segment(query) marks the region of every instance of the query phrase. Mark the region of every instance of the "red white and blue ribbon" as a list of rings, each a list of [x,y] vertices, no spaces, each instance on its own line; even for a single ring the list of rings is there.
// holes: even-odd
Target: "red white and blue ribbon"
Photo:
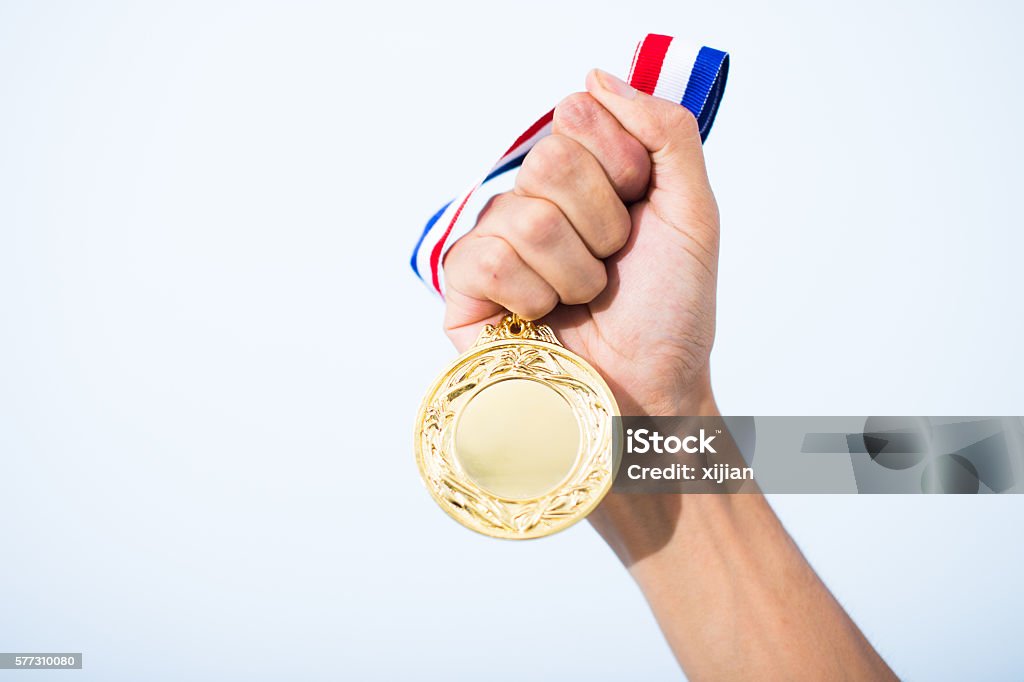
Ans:
[[[628,79],[630,85],[640,91],[681,104],[697,118],[702,141],[706,139],[714,121],[723,94],[730,60],[725,52],[706,47],[695,46],[663,35],[649,34],[636,48]],[[552,132],[553,109],[542,117],[517,139],[481,181],[444,206],[427,222],[411,258],[411,265],[417,276],[434,291],[443,296],[444,286],[442,263],[448,249],[475,226],[479,213],[496,191],[484,191],[500,183],[485,187],[491,181],[520,166],[530,149],[541,139]]]

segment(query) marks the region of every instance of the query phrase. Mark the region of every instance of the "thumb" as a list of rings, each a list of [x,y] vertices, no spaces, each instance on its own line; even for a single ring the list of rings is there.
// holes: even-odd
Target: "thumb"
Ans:
[[[640,92],[609,73],[595,69],[588,74],[586,83],[587,89],[651,155],[652,167],[651,189],[666,189],[678,194],[689,195],[709,189],[698,124],[691,112],[681,105]]]

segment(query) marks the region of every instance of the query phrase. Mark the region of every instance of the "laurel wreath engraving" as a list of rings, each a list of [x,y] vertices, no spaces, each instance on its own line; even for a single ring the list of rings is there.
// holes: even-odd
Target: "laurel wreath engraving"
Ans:
[[[567,354],[560,363],[560,346],[547,326],[521,323],[516,338],[548,342],[543,344],[507,342],[480,354],[454,371],[438,389],[426,409],[420,432],[424,477],[434,496],[472,527],[481,527],[495,534],[512,537],[530,537],[543,534],[553,526],[570,525],[608,485],[612,470],[610,412],[605,401],[586,380],[586,371],[573,363]],[[529,500],[508,500],[489,494],[468,480],[454,458],[454,421],[459,402],[468,392],[506,378],[526,378],[539,380],[557,391],[569,402],[582,425],[581,457],[567,480],[548,495]],[[498,328],[486,327],[477,342],[509,341],[508,318]],[[531,447],[526,435],[523,447]]]

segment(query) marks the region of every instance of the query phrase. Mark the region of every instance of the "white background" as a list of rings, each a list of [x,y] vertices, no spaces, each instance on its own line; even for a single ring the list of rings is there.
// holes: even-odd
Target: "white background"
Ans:
[[[713,375],[721,408],[731,414],[1023,414],[1021,173],[1020,14],[1012,3],[578,2],[554,3],[0,3],[0,651],[84,651],[85,671],[35,674],[39,679],[668,679],[676,667],[628,574],[586,524],[544,541],[514,545],[474,536],[446,518],[421,487],[411,455],[412,420],[421,392],[452,353],[440,329],[441,307],[408,271],[407,258],[424,218],[484,169],[528,123],[581,83],[592,65],[625,73],[636,40],[649,31],[670,33],[731,51],[732,71],[723,108],[705,151],[723,214],[719,328]],[[772,499],[785,523],[824,579],[898,673],[912,679],[1005,679],[1024,675],[1021,498],[799,497]]]

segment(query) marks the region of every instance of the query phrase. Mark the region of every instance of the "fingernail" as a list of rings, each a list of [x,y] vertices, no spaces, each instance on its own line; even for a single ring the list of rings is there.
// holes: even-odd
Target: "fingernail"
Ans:
[[[620,79],[609,73],[599,69],[595,69],[594,72],[599,85],[607,91],[624,98],[629,99],[633,99],[636,95],[636,90]]]

